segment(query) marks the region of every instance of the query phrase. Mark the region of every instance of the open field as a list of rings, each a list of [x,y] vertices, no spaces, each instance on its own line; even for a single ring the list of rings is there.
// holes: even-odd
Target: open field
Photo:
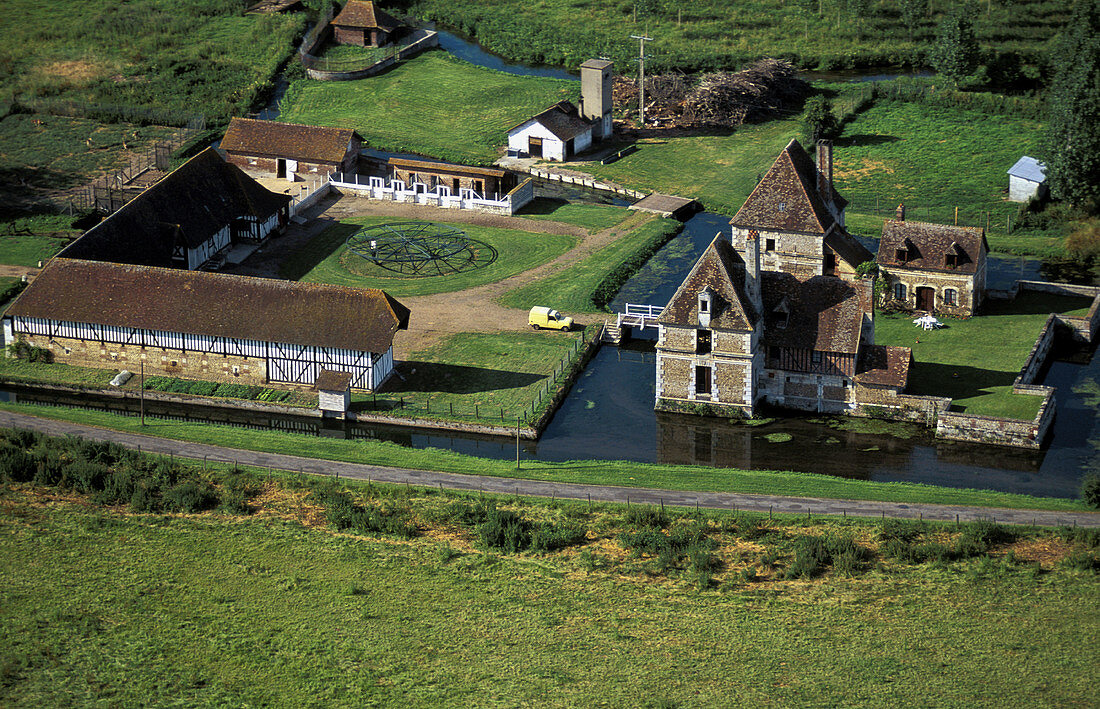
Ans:
[[[858,7],[834,2],[791,3],[780,0],[756,0],[733,4],[719,0],[697,0],[687,3],[612,3],[584,0],[545,0],[536,4],[515,0],[490,3],[454,3],[443,0],[412,0],[411,10],[420,16],[436,20],[475,36],[483,46],[510,59],[575,67],[588,58],[599,56],[615,59],[619,72],[632,72],[631,62],[637,58],[638,43],[629,36],[646,33],[655,40],[646,46],[648,73],[674,67],[682,70],[737,68],[742,62],[764,56],[791,58],[803,67],[828,69],[920,63],[946,6],[937,5],[910,30],[901,19],[898,0],[867,4],[862,18],[847,8]],[[1047,42],[1069,18],[1069,4],[1022,0],[1009,5],[989,4],[970,14],[979,42],[1006,51],[1013,50],[1028,54],[1045,52]]]
[[[464,231],[468,237],[483,242],[497,250],[496,260],[487,266],[462,272],[420,278],[399,276],[348,251],[345,241],[362,226],[403,221],[389,217],[361,217],[338,222],[314,238],[282,265],[280,272],[283,277],[300,281],[360,287],[380,288],[397,298],[452,292],[495,282],[530,269],[565,253],[577,243],[573,236],[538,233],[461,223],[440,223]]]
[[[986,300],[980,315],[965,320],[947,318],[943,329],[927,331],[914,327],[910,314],[877,313],[875,329],[876,343],[912,347],[915,363],[910,370],[908,392],[921,395],[947,396],[954,399],[952,410],[984,415],[1032,419],[1037,412],[1042,397],[1012,394],[1012,384],[1026,360],[1043,325],[1051,312],[1082,316],[1088,309],[1091,299],[1030,293],[1025,292],[1013,301]]]
[[[226,116],[247,111],[260,93],[269,87],[277,67],[290,55],[293,40],[305,25],[304,14],[244,16],[245,0],[197,0],[184,4],[163,0],[135,0],[122,4],[104,0],[58,0],[47,4],[30,0],[8,0],[0,20],[0,29],[7,41],[0,51],[0,98],[50,98],[144,108],[204,113],[210,116]]]
[[[804,473],[695,466],[646,464],[623,461],[594,461],[586,460],[559,462],[524,461],[521,470],[516,470],[514,462],[478,458],[438,449],[411,449],[392,443],[370,440],[347,441],[271,431],[249,430],[205,423],[191,423],[147,418],[147,425],[143,428],[137,418],[99,411],[0,402],[0,408],[30,415],[179,440],[187,440],[247,450],[294,454],[313,458],[476,475],[680,490],[750,493],[829,498],[1045,510],[1082,511],[1089,509],[1079,500],[1039,497],[986,490],[948,488],[914,483],[881,483]]]
[[[417,153],[447,160],[479,165],[492,163],[504,151],[506,130],[561,100],[576,100],[579,95],[579,83],[553,79],[520,77],[480,68],[453,58],[441,51],[429,51],[402,63],[380,75],[357,81],[322,82],[305,79],[294,82],[281,102],[280,120],[289,122],[355,128],[370,147],[382,150]]]
[[[590,234],[618,225],[631,215],[630,211],[622,207],[612,205],[572,203],[541,197],[534,200],[520,210],[516,216],[531,219],[563,222],[588,229]]]
[[[0,548],[6,582],[0,587],[0,702],[13,705],[134,704],[367,705],[711,706],[728,704],[734,686],[738,702],[859,706],[934,702],[944,706],[1007,706],[1025,697],[1048,706],[1089,705],[1098,676],[1091,648],[1098,628],[1095,537],[1075,533],[865,522],[772,520],[749,515],[696,515],[595,505],[480,499],[375,486],[340,489],[321,481],[251,482],[238,476],[235,490],[250,486],[255,515],[139,513],[99,507],[82,496],[25,485],[1,488]],[[524,536],[499,537],[491,523],[507,519],[538,531],[542,546],[560,551],[522,552]],[[960,560],[919,562],[921,555],[966,550]],[[394,531],[380,535],[359,529],[376,523]]]

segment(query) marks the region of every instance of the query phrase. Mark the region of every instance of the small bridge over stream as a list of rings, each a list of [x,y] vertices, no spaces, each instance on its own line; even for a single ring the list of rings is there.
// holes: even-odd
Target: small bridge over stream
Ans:
[[[616,320],[614,326],[609,322],[605,325],[603,337],[604,342],[618,345],[625,334],[629,338],[630,333],[634,328],[643,329],[648,326],[656,328],[658,318],[665,306],[658,305],[632,304],[626,303],[623,312],[616,313]]]

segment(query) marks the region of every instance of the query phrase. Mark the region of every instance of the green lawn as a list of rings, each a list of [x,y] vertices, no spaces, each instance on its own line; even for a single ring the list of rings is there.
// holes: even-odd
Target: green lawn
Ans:
[[[12,382],[42,382],[87,388],[106,388],[118,370],[101,369],[56,363],[31,362],[0,355],[0,380]]]
[[[1031,351],[1042,327],[1051,312],[1079,315],[1087,313],[1090,299],[1040,294],[1026,292],[1013,301],[987,300],[981,315],[965,320],[948,318],[944,329],[926,331],[915,328],[910,314],[876,314],[875,334],[877,344],[911,346],[915,362],[910,370],[908,393],[951,397],[954,401],[952,409],[974,414],[1030,419],[1037,413],[1042,397],[1012,394],[1012,384]]]
[[[673,219],[651,219],[636,227],[634,221],[622,224],[624,229],[631,229],[628,233],[580,262],[567,267],[539,280],[509,291],[499,301],[507,307],[527,308],[534,304],[542,304],[568,313],[589,312],[601,312],[592,301],[597,288],[607,275],[629,260],[640,251],[658,242],[663,243],[671,232],[679,229],[681,225]]]
[[[305,14],[243,15],[244,0],[192,0],[186,4],[165,0],[132,0],[123,4],[109,0],[54,0],[46,4],[32,0],[7,0],[0,16],[0,29],[6,41],[0,53],[0,100],[10,97],[46,98],[205,113],[209,118],[244,112],[270,83],[275,71],[293,50],[292,41],[305,25]]]
[[[4,491],[0,530],[4,582],[0,587],[0,702],[8,706],[137,705],[306,706],[729,706],[913,706],[1004,707],[1026,702],[1046,706],[1090,706],[1099,675],[1094,652],[1100,595],[1095,573],[990,556],[946,565],[886,563],[845,579],[835,572],[815,581],[742,580],[739,574],[708,590],[696,590],[651,555],[625,559],[608,519],[621,523],[622,513],[574,506],[545,512],[557,519],[597,525],[596,542],[579,553],[492,554],[470,546],[470,532],[450,531],[405,542],[313,529],[293,520],[314,514],[313,499],[293,492],[276,501],[285,517],[133,515],[65,503],[39,504],[21,492]],[[762,527],[763,537],[737,532],[740,519],[729,519],[719,553],[734,567],[770,577],[765,551],[804,535],[847,534],[864,544],[876,534],[873,527]],[[367,504],[419,505],[397,496]],[[781,569],[791,562],[786,553],[769,563]],[[463,502],[443,496],[439,506]],[[520,504],[521,515],[539,513]]]
[[[1044,498],[985,490],[968,490],[909,483],[882,483],[805,473],[637,463],[622,461],[574,461],[558,462],[524,461],[521,470],[516,470],[514,462],[477,458],[439,449],[411,449],[392,443],[369,440],[338,440],[299,434],[242,429],[206,423],[191,423],[148,418],[144,428],[136,418],[106,412],[0,402],[1,408],[37,416],[152,435],[175,440],[189,440],[249,450],[284,453],[290,451],[306,457],[467,474],[680,490],[736,492],[814,497],[1038,509],[1082,511],[1088,509],[1080,500]]]
[[[361,80],[329,82],[302,80],[294,82],[281,103],[280,120],[297,123],[355,128],[372,148],[418,153],[456,162],[490,164],[504,151],[506,130],[561,100],[579,98],[579,84],[562,80],[520,77],[480,68],[453,58],[441,51],[430,51],[413,58],[380,75]]]
[[[516,216],[530,219],[562,222],[586,228],[592,234],[618,225],[632,214],[627,208],[611,205],[571,203],[559,200],[539,197],[534,200],[519,211]]]
[[[464,224],[442,224],[462,230],[471,238],[482,242],[496,249],[497,259],[487,266],[461,272],[419,278],[399,276],[348,251],[345,244],[347,239],[362,226],[398,221],[391,216],[352,219],[334,224],[311,240],[281,266],[281,275],[285,278],[301,281],[383,289],[395,297],[415,296],[457,291],[497,281],[532,268],[555,258],[574,246],[577,240],[571,236],[528,232],[510,229]]]
[[[528,418],[545,408],[550,393],[559,387],[563,359],[571,355],[582,338],[582,332],[521,331],[497,333],[458,333],[427,350],[412,352],[400,367],[405,380],[387,387],[384,396],[353,395],[353,401],[361,402],[356,408],[370,409],[376,406],[392,407],[398,402],[418,413],[430,413],[439,418],[480,416],[487,424],[515,424],[517,416]]]

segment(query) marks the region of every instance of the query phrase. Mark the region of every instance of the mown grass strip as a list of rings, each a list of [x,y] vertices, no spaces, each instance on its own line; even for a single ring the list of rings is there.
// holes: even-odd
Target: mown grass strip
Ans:
[[[517,472],[514,462],[477,458],[443,450],[406,448],[392,443],[366,440],[354,441],[322,439],[308,435],[238,429],[216,425],[147,419],[144,429],[136,418],[111,413],[22,404],[0,403],[0,408],[31,415],[176,440],[185,440],[247,450],[280,453],[292,452],[305,457],[466,474],[632,487],[646,487],[680,490],[732,492],[826,498],[1073,511],[1088,510],[1081,501],[1058,498],[1044,498],[985,490],[945,488],[911,483],[885,483],[837,478],[806,473],[650,464],[621,461],[573,461],[561,462],[525,461]]]

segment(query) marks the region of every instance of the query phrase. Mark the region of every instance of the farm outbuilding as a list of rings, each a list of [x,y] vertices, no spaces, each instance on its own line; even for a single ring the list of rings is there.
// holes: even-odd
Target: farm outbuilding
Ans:
[[[590,148],[593,141],[593,125],[581,117],[576,106],[568,101],[562,101],[508,130],[508,148],[510,153],[559,161],[564,161]]]
[[[510,192],[517,184],[515,175],[505,170],[396,158],[390,158],[388,162],[391,173],[391,179],[400,180],[407,185],[422,184],[429,190],[442,186],[447,187],[453,195],[461,195],[464,189],[472,191],[480,198],[488,199]]]
[[[1047,191],[1045,165],[1034,158],[1027,156],[1023,156],[1008,170],[1009,180],[1009,201],[1018,202],[1026,202],[1034,197],[1043,198]]]
[[[392,342],[397,331],[408,327],[409,310],[383,291],[224,274],[60,258],[53,259],[8,309],[3,318],[5,342],[20,340],[51,351],[54,361],[82,366],[135,371],[144,363],[145,372],[175,377],[255,385],[294,385],[314,387],[323,370],[347,374],[350,388],[372,390],[381,385],[394,370]]]
[[[214,148],[207,148],[153,185],[91,229],[61,252],[62,257],[195,270],[234,243],[260,243],[287,223],[290,196],[270,192],[237,167],[223,160]]]
[[[379,47],[389,43],[392,35],[401,25],[396,19],[375,6],[375,3],[369,0],[349,0],[344,7],[331,22],[334,32],[335,41],[339,44],[349,44],[358,46]]]
[[[319,178],[334,172],[356,172],[362,139],[354,129],[313,126],[240,118],[233,118],[219,146],[226,154],[227,161],[254,175],[292,180],[296,178]]]

